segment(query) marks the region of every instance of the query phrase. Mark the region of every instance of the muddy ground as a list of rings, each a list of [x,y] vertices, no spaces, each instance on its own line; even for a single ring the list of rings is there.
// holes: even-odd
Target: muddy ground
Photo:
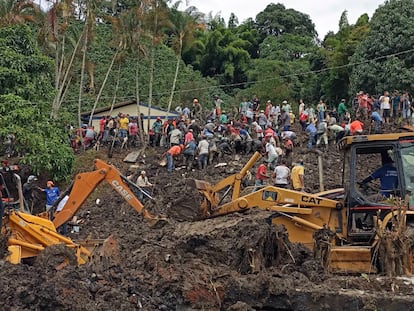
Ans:
[[[145,156],[138,158],[136,172],[144,169],[155,187],[151,194],[155,201],[146,201],[145,205],[154,213],[166,215],[167,223],[152,226],[143,219],[107,184],[100,185],[86,201],[77,215],[82,220],[79,233],[69,233],[72,239],[98,238],[103,239],[111,235],[117,240],[120,251],[120,260],[104,260],[97,257],[91,262],[82,266],[67,266],[57,271],[49,264],[41,260],[31,264],[12,265],[0,260],[0,310],[249,310],[411,310],[414,299],[414,278],[391,278],[375,275],[340,276],[327,274],[314,258],[312,253],[300,244],[291,244],[283,229],[270,225],[267,221],[270,214],[264,211],[251,210],[243,214],[236,214],[198,221],[194,220],[195,211],[200,203],[200,195],[185,182],[185,178],[196,178],[214,182],[239,171],[249,157],[244,155],[238,162],[231,155],[222,160],[228,166],[216,168],[210,167],[204,172],[179,169],[172,173],[167,173],[165,168],[158,165],[160,150],[147,149]],[[104,148],[98,152],[91,150],[78,156],[77,172],[90,171],[94,158],[100,158],[114,165],[125,175],[131,174],[130,163],[123,162],[126,152],[116,153],[108,159]],[[341,159],[334,146],[330,146],[329,151],[323,154],[325,170],[325,189],[335,188],[341,185],[339,169]],[[311,192],[319,191],[319,184],[316,154],[306,152],[306,148],[297,147],[295,157],[304,159],[307,190]],[[99,198],[103,204],[94,203]]]

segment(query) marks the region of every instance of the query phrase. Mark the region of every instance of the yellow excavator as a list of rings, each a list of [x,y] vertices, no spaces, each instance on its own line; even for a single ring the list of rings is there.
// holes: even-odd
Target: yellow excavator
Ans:
[[[380,234],[391,228],[397,216],[401,216],[406,227],[414,222],[414,133],[404,133],[351,136],[343,138],[339,146],[344,157],[338,163],[338,181],[342,177],[343,187],[313,194],[280,188],[269,185],[258,190],[242,195],[242,182],[248,172],[261,157],[259,153],[254,154],[239,173],[230,176],[213,185],[205,181],[195,180],[195,186],[202,195],[201,209],[204,218],[215,217],[235,212],[242,212],[252,208],[257,208],[273,212],[271,220],[274,225],[284,225],[292,242],[302,243],[312,250],[317,243],[315,236],[322,231],[329,232],[329,239],[325,241],[327,252],[324,264],[329,271],[341,273],[372,273],[378,271],[378,266],[375,260]],[[385,158],[391,158],[398,176],[398,185],[386,196],[380,196],[380,200],[373,200],[382,192],[381,185],[372,180],[372,187],[358,186],[370,173],[383,164]]]
[[[22,194],[22,188],[20,176],[16,172],[12,172],[15,182],[19,199],[4,203],[4,207],[0,211],[0,222],[2,238],[7,237],[8,253],[7,260],[16,264],[30,258],[36,257],[49,246],[62,244],[71,249],[76,256],[76,261],[80,265],[89,261],[95,253],[108,254],[113,253],[116,242],[113,238],[105,240],[89,240],[76,242],[57,232],[58,228],[71,219],[82,204],[102,181],[108,182],[135,210],[152,224],[164,219],[154,216],[144,208],[132,189],[137,186],[131,182],[114,167],[98,159],[95,162],[95,171],[76,174],[74,181],[67,191],[60,197],[53,208],[53,214],[50,221],[48,213],[44,213],[37,215],[31,215],[25,206]],[[56,207],[64,199],[61,210],[56,212]]]

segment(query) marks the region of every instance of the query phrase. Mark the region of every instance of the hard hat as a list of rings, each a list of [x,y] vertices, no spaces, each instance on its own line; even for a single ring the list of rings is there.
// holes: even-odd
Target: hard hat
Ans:
[[[49,181],[51,180],[47,181],[47,186],[54,186],[54,185],[53,181]]]
[[[285,100],[281,103],[286,104],[287,104],[287,101]]]
[[[34,181],[37,181],[38,180],[36,176],[32,175],[30,175],[27,180],[28,183],[30,183]]]
[[[141,175],[145,175],[147,173],[144,171],[145,170],[141,171]]]

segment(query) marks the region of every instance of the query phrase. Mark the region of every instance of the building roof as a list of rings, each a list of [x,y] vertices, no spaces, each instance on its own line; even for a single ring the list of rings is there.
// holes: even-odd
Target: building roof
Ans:
[[[125,101],[118,103],[114,104],[113,108],[115,109],[120,108],[134,104],[135,105],[136,104],[136,100],[127,100],[129,101]],[[103,112],[111,110],[111,106],[107,106],[105,107],[95,109],[94,114],[100,113]],[[151,106],[151,109],[167,112],[167,109],[162,108],[155,106]],[[172,110],[170,110],[169,114],[173,115],[180,116],[179,115],[176,111]],[[80,115],[85,116],[90,115],[92,111],[90,110],[91,111],[84,112]],[[144,107],[148,107],[149,105],[145,103],[141,102],[140,106]]]

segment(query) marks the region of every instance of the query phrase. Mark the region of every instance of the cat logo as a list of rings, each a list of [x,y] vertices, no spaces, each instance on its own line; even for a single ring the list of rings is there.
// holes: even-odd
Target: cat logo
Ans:
[[[321,203],[322,199],[320,198],[316,198],[304,195],[302,195],[301,201],[306,203],[319,204]]]

